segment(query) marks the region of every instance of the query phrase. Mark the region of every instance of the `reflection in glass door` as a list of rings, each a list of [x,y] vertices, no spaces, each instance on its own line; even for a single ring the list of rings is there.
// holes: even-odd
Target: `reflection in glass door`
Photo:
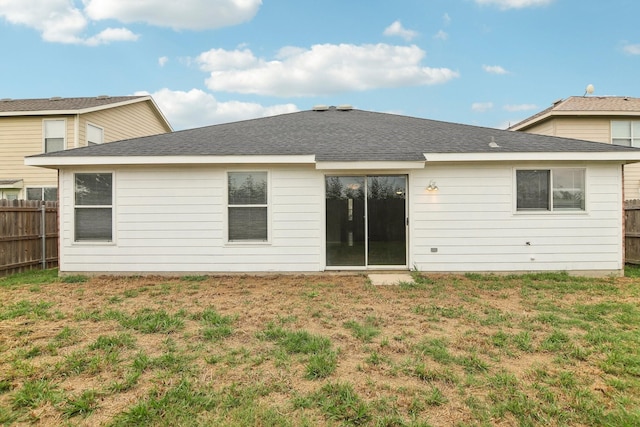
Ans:
[[[327,266],[349,266],[356,267],[379,266],[406,266],[406,175],[383,175],[381,176],[326,176],[326,248]]]
[[[405,201],[406,191],[406,176],[369,176],[367,182],[367,265],[387,265],[391,266],[406,265],[406,205]]]

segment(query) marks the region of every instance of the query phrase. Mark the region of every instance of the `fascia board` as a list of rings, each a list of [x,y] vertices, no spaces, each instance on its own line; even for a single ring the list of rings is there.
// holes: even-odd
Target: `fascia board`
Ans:
[[[525,152],[501,153],[424,153],[427,163],[436,162],[495,162],[534,161],[612,161],[626,163],[631,163],[640,162],[640,150],[637,152]]]

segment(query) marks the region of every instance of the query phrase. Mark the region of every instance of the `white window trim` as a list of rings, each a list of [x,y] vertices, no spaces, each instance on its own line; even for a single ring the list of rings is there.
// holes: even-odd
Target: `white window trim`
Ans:
[[[588,179],[588,169],[583,166],[578,166],[574,167],[570,166],[551,167],[547,166],[533,167],[526,166],[528,167],[514,167],[512,170],[512,213],[519,216],[524,215],[560,215],[564,216],[569,215],[576,215],[583,216],[589,214],[589,203],[588,190],[589,186]],[[527,170],[547,170],[551,171],[550,176],[550,205],[551,209],[547,210],[517,210],[517,171],[525,171]],[[584,171],[585,179],[584,198],[585,196],[585,206],[584,210],[557,210],[553,209],[553,170],[561,170],[565,169],[576,169]]]
[[[100,130],[101,132],[102,137],[102,141],[100,143],[96,143],[96,145],[99,145],[104,143],[104,127],[102,127],[90,122],[87,122],[85,128],[85,136],[86,146],[89,146],[89,127],[93,127]]]
[[[74,246],[114,246],[117,244],[116,225],[116,206],[115,202],[116,198],[116,173],[112,170],[89,170],[85,171],[71,172],[71,190],[73,202],[71,206],[71,241]],[[76,219],[75,212],[76,207],[75,194],[75,177],[76,173],[85,174],[112,174],[112,198],[111,202],[112,216],[112,241],[77,241],[75,234],[75,223]],[[105,205],[90,206],[84,205],[82,206],[90,208],[93,207],[105,207]]]
[[[67,120],[64,118],[59,118],[55,119],[43,119],[42,124],[42,153],[46,153],[46,141],[47,137],[46,132],[46,122],[61,121],[63,122],[63,126],[64,130],[63,135],[63,150],[67,150]]]
[[[226,246],[266,246],[272,244],[272,210],[271,195],[272,191],[271,184],[271,173],[269,170],[259,169],[234,169],[225,171],[225,185],[224,189],[225,193],[224,220],[224,241]],[[266,206],[267,210],[267,240],[263,241],[243,240],[244,241],[233,240],[229,240],[229,173],[267,173],[267,202]],[[265,205],[231,205],[235,207],[261,207]]]
[[[624,139],[622,138],[615,138],[613,134],[613,122],[619,122],[628,123],[630,127],[630,134],[629,143],[630,141],[629,147],[634,147],[638,148],[640,145],[634,145],[634,141],[637,140],[640,142],[640,135],[634,135],[633,128],[634,128],[633,123],[640,123],[640,120],[634,120],[631,119],[627,120],[610,120],[610,143],[614,145],[614,139]]]

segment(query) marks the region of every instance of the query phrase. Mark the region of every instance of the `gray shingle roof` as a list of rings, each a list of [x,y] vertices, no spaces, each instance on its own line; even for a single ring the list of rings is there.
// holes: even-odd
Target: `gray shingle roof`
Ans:
[[[71,111],[89,109],[147,97],[147,95],[142,96],[109,96],[87,97],[63,98],[58,97],[37,99],[0,99],[0,113],[17,112],[59,111]]]
[[[174,156],[315,155],[316,161],[424,161],[424,153],[466,153],[597,152],[639,151],[632,148],[579,140],[546,136],[430,120],[391,114],[356,110],[342,111],[331,108],[327,111],[306,111],[187,130],[40,155],[33,157],[112,156]]]

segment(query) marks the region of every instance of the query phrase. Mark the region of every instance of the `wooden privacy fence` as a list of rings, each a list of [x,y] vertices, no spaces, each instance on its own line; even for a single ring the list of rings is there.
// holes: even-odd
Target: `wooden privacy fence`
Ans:
[[[625,263],[640,264],[640,200],[629,200],[625,201]]]
[[[6,275],[35,268],[51,268],[58,265],[58,202],[29,201],[23,200],[0,200],[0,276]]]

